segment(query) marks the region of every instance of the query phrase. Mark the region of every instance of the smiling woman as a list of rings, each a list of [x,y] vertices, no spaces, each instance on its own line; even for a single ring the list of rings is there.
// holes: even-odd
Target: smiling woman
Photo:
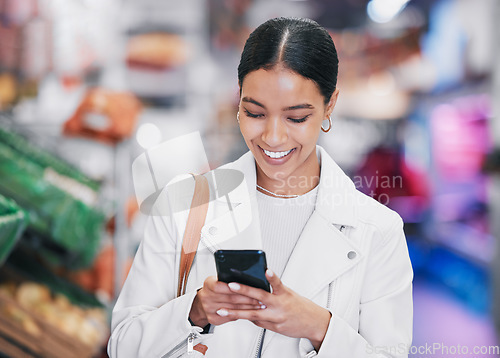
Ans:
[[[353,183],[326,152],[316,144],[321,131],[328,132],[331,127],[331,115],[338,97],[337,81],[338,61],[335,46],[327,31],[309,19],[277,18],[260,25],[247,40],[238,69],[240,92],[238,120],[242,134],[249,151],[236,161],[222,167],[243,173],[244,182],[223,201],[211,200],[185,294],[175,297],[184,233],[194,229],[186,226],[187,212],[151,217],[131,270],[113,311],[111,336],[108,347],[109,357],[221,357],[236,358],[315,357],[407,357],[412,338],[412,272],[401,218],[394,212],[356,190]],[[265,251],[269,269],[266,273],[272,292],[234,282],[227,283],[216,280],[213,252],[219,249],[255,249]],[[176,197],[192,197],[192,192],[172,193]],[[218,178],[217,170],[205,176]],[[329,122],[326,130],[321,124]]]
[[[336,86],[338,70],[338,59],[336,49],[328,32],[312,21],[305,19],[299,21],[281,18],[268,21],[251,34],[245,45],[238,70],[238,77],[241,99],[239,109],[243,114],[240,118],[240,129],[247,145],[257,161],[257,182],[259,190],[280,195],[300,195],[312,189],[318,182],[313,182],[311,187],[301,188],[293,181],[289,181],[287,186],[282,185],[284,178],[319,177],[319,163],[316,154],[316,145],[322,122],[329,119],[339,95]]]

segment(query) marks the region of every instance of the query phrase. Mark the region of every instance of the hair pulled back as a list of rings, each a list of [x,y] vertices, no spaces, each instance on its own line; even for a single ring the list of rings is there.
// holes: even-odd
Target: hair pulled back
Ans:
[[[238,80],[241,92],[243,81],[247,74],[258,69],[270,70],[277,65],[282,65],[302,76],[315,82],[327,103],[336,88],[338,71],[338,58],[336,49],[332,39],[328,32],[316,22],[311,19],[279,17],[267,21],[255,29],[250,35],[245,44],[238,69]]]

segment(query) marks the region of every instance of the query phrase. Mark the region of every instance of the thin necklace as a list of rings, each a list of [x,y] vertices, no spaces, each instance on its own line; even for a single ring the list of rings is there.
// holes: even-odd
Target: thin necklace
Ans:
[[[258,188],[274,196],[284,198],[295,198],[299,196],[299,195],[292,194],[292,195],[281,194],[277,194],[264,188],[257,184],[256,183],[257,188]]]

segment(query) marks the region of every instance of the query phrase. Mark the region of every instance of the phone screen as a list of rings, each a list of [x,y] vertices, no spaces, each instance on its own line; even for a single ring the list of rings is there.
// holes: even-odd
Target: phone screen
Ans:
[[[235,282],[262,289],[270,293],[270,286],[265,276],[265,274],[267,267],[265,252],[261,250],[219,250],[214,253],[215,258],[218,278],[218,280],[226,283]]]

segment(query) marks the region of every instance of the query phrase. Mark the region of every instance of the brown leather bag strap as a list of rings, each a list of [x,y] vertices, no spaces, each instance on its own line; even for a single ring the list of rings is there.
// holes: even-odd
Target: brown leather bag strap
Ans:
[[[187,221],[182,243],[182,248],[179,271],[179,280],[178,284],[177,297],[178,297],[186,293],[187,281],[197,250],[201,235],[201,230],[205,221],[208,208],[209,196],[209,188],[207,179],[202,175],[193,175],[195,182],[195,188]]]

